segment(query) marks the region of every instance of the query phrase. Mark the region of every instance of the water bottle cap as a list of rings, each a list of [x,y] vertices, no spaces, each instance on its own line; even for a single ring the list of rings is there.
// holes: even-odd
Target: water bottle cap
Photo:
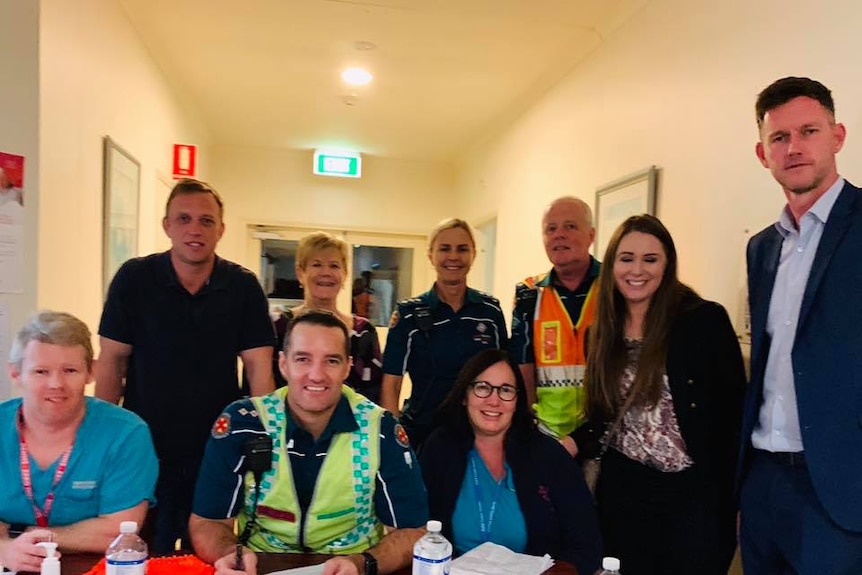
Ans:
[[[427,532],[436,532],[438,533],[442,531],[442,523],[437,520],[429,520],[426,525]]]
[[[120,525],[120,533],[125,534],[133,533],[137,533],[138,529],[137,521],[123,521]]]
[[[42,547],[46,550],[46,558],[55,558],[57,548],[58,544],[55,542],[49,542],[40,542],[36,545]]]
[[[602,566],[603,570],[618,571],[620,570],[620,561],[618,558],[610,557],[605,557],[602,561]]]

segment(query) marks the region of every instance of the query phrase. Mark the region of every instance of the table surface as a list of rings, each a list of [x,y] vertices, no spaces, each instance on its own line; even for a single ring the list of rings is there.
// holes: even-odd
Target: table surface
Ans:
[[[258,573],[265,573],[297,567],[307,566],[322,563],[331,557],[326,555],[306,555],[271,553],[258,553]],[[101,559],[103,555],[82,553],[83,554],[64,554],[61,559],[62,575],[81,575],[89,570]],[[552,568],[545,572],[545,575],[578,575],[576,569],[570,564],[562,562],[555,564]],[[398,571],[395,575],[411,575],[412,571],[410,567]]]

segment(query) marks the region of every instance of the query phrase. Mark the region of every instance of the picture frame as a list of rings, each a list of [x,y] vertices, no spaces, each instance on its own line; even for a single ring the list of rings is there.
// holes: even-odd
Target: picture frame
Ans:
[[[645,213],[655,216],[658,169],[654,165],[647,168],[620,178],[598,188],[596,192],[596,200],[594,253],[596,258],[601,260],[604,256],[609,241],[617,227],[630,216]]]
[[[117,143],[108,135],[103,140],[103,287],[106,294],[113,276],[125,261],[137,255],[139,202],[141,166],[137,159]]]

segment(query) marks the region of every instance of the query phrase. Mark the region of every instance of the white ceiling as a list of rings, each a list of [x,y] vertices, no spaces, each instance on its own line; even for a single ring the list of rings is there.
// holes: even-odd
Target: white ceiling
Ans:
[[[326,146],[348,148],[379,156],[450,161],[464,148],[524,110],[649,1],[645,0],[119,0],[143,41],[170,82],[203,117],[217,144],[304,149]],[[375,77],[365,88],[350,88],[341,83],[340,72],[348,66],[365,66]],[[357,50],[357,42],[372,42],[376,49]]]

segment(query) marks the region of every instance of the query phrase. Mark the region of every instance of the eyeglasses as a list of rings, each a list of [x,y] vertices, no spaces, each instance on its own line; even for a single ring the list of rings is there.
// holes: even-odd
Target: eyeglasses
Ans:
[[[503,401],[511,401],[515,399],[517,395],[517,388],[511,385],[507,384],[496,386],[484,381],[476,381],[471,384],[473,394],[479,398],[487,398],[496,390],[500,399]]]

